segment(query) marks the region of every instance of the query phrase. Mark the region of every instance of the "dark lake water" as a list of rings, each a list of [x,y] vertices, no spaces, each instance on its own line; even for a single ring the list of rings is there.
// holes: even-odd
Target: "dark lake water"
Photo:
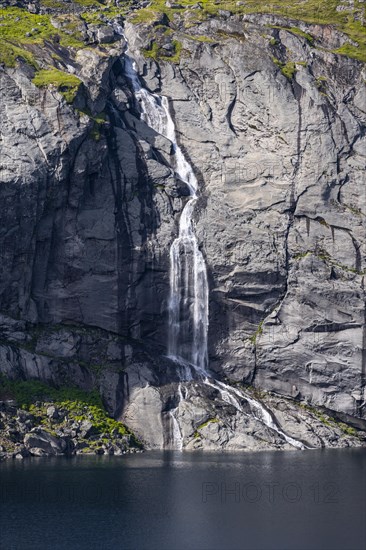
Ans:
[[[309,550],[366,549],[366,449],[295,452],[232,453],[228,454],[155,452],[123,457],[84,457],[69,459],[37,459],[4,462],[0,466],[0,550],[47,549],[100,549],[221,550],[248,549]]]

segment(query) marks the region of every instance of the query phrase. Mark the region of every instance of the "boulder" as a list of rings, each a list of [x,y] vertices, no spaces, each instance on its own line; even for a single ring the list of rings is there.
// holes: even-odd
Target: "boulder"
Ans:
[[[53,435],[43,429],[35,428],[25,436],[24,441],[25,446],[33,456],[44,456],[42,455],[53,456],[64,454],[67,449],[67,442],[62,438],[53,436]]]
[[[87,420],[83,420],[80,426],[80,433],[83,438],[86,438],[96,433],[97,431],[91,421],[86,419]]]
[[[59,416],[57,408],[53,405],[52,405],[48,407],[46,411],[47,416],[51,419],[58,419]]]

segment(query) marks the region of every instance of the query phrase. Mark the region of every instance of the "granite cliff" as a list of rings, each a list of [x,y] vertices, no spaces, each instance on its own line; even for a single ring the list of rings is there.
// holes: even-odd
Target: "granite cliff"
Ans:
[[[199,180],[200,197],[194,212],[196,234],[207,265],[210,292],[208,346],[210,376],[262,402],[277,426],[309,447],[361,445],[366,422],[365,287],[365,241],[366,71],[360,43],[343,28],[272,13],[260,14],[233,10],[205,11],[199,4],[188,7],[167,3],[163,9],[136,3],[125,7],[122,16],[118,7],[97,8],[86,17],[80,4],[72,12],[34,2],[27,12],[20,4],[0,10],[5,31],[27,14],[31,34],[17,46],[5,32],[4,45],[11,49],[0,65],[1,161],[0,372],[12,379],[38,379],[53,386],[76,386],[88,391],[97,388],[109,413],[122,421],[150,447],[176,448],[177,442],[185,448],[292,448],[279,432],[265,425],[242,396],[239,409],[218,387],[185,378],[181,367],[166,357],[167,349],[170,247],[177,234],[179,218],[190,190],[175,176],[172,143],[141,120],[141,110],[125,71],[126,39],[144,88],[168,98],[180,145]]]

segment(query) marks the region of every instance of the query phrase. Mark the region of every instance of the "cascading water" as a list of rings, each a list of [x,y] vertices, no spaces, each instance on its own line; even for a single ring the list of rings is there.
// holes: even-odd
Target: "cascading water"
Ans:
[[[208,286],[206,266],[193,229],[193,212],[198,199],[198,183],[192,168],[185,158],[183,153],[176,140],[175,126],[169,111],[168,99],[149,92],[141,86],[135,63],[126,53],[125,58],[125,73],[131,82],[135,96],[140,103],[141,117],[148,126],[172,142],[176,176],[187,184],[190,192],[190,196],[182,212],[179,225],[179,234],[172,244],[170,251],[170,283],[168,355],[180,365],[186,366],[185,379],[191,379],[190,368],[194,370],[203,383],[218,390],[223,401],[232,405],[242,414],[246,414],[239,400],[244,400],[249,403],[252,415],[270,429],[276,432],[294,447],[304,449],[304,444],[286,435],[276,424],[269,413],[262,404],[243,392],[216,380],[209,379],[207,371],[208,365],[207,344],[208,322]],[[170,411],[172,426],[172,447],[178,450],[183,449],[183,438],[177,418],[178,407]],[[179,383],[178,394],[180,402],[184,400]]]
[[[188,186],[190,195],[181,215],[179,225],[179,234],[172,244],[170,251],[170,287],[169,310],[168,354],[171,358],[183,364],[189,365],[204,374],[207,369],[208,296],[208,286],[206,266],[195,235],[192,221],[194,209],[198,199],[198,183],[192,168],[185,158],[181,148],[177,145],[174,123],[170,114],[167,98],[158,96],[149,92],[141,86],[137,73],[135,63],[126,55],[126,73],[132,84],[136,98],[140,103],[142,118],[151,128],[171,141],[173,146],[176,176]]]
[[[177,450],[181,451],[183,448],[183,439],[179,423],[176,417],[176,415],[178,412],[179,403],[184,400],[181,389],[181,383],[179,383],[177,391],[179,399],[178,404],[176,408],[169,411],[169,413],[172,423],[172,446],[173,450]]]
[[[301,442],[289,436],[277,426],[268,410],[258,401],[247,395],[243,392],[219,381],[211,381],[206,377],[205,383],[219,391],[222,400],[234,406],[237,410],[243,414],[245,414],[239,400],[245,400],[250,406],[252,415],[258,420],[273,431],[277,432],[286,442],[299,449],[304,449],[305,445]]]

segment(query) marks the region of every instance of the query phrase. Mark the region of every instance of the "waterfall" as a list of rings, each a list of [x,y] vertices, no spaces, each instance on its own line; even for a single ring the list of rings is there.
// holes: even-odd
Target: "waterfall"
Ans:
[[[135,97],[140,104],[141,116],[148,126],[171,141],[173,149],[176,177],[186,183],[190,193],[189,198],[181,214],[179,225],[179,234],[170,247],[170,277],[168,355],[178,363],[181,379],[190,380],[192,367],[197,376],[204,384],[217,390],[223,401],[233,406],[242,414],[247,414],[239,401],[244,400],[249,404],[252,415],[271,430],[279,434],[286,442],[299,449],[305,448],[303,443],[292,438],[277,426],[271,415],[261,403],[244,392],[218,381],[208,378],[207,334],[208,330],[208,284],[206,266],[195,235],[193,225],[194,208],[198,200],[198,183],[193,170],[177,143],[175,126],[169,110],[168,99],[149,92],[141,86],[135,61],[127,55],[128,49],[125,55],[125,73],[131,82]],[[178,391],[179,401],[177,407],[169,412],[172,424],[172,447],[178,450],[182,450],[184,443],[178,420],[179,405],[184,399],[179,383]]]
[[[178,420],[176,416],[178,413],[179,403],[184,400],[181,389],[181,383],[179,383],[177,391],[179,399],[178,404],[176,408],[169,411],[169,415],[171,419],[172,423],[172,450],[177,450],[181,451],[183,448],[183,438]]]
[[[274,421],[270,413],[260,402],[249,396],[246,393],[224,383],[219,381],[210,381],[207,377],[204,381],[206,385],[214,388],[219,391],[222,400],[234,406],[237,410],[243,414],[245,414],[239,400],[245,400],[250,406],[252,415],[267,427],[273,431],[277,432],[285,441],[294,447],[302,450],[306,448],[304,444],[288,435],[280,428],[277,425]]]
[[[179,234],[172,244],[170,250],[170,286],[169,307],[168,356],[178,362],[192,367],[202,374],[206,374],[208,365],[207,346],[208,318],[208,284],[206,266],[195,235],[193,225],[193,218],[194,208],[198,199],[198,183],[194,172],[177,143],[175,126],[169,110],[168,99],[149,92],[141,86],[136,69],[136,63],[126,54],[125,59],[125,71],[132,84],[135,95],[140,104],[142,118],[148,126],[171,141],[172,143],[176,177],[185,182],[189,190],[189,198],[181,214],[179,225]]]

